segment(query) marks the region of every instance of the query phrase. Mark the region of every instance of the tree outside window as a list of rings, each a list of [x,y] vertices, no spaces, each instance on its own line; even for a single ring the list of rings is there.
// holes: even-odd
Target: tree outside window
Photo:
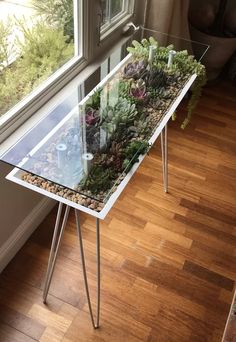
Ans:
[[[22,1],[15,1],[15,6],[10,8],[11,12],[8,16],[7,20],[0,20],[0,116],[5,113],[74,56],[74,35],[73,12],[73,0],[33,0],[31,4],[26,1],[22,7]],[[19,6],[23,9],[21,17],[17,16]],[[1,5],[7,13],[6,3],[2,2]],[[24,16],[24,5],[26,9]]]

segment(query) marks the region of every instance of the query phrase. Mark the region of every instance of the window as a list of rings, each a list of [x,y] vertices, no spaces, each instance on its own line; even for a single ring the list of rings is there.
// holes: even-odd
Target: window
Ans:
[[[133,13],[134,5],[134,1],[118,0],[101,0],[102,12],[102,24],[101,33],[103,34],[114,27],[115,24],[120,22],[120,21],[128,16]]]
[[[125,1],[121,0],[103,0],[102,3],[103,21],[103,25],[107,23],[111,23],[112,19],[117,15],[125,11]],[[127,5],[127,2],[126,3]]]
[[[129,20],[134,7],[134,0],[99,0],[95,1],[79,0],[23,0],[0,1],[0,141],[4,139],[16,128],[43,105],[57,92],[74,77],[99,53],[105,48],[111,47],[117,40],[117,27],[121,27]],[[98,43],[103,40],[104,33],[106,37],[106,46]]]
[[[72,69],[78,66],[82,61],[83,54],[82,25],[83,11],[82,0],[26,0],[23,2],[20,0],[9,1],[0,2],[0,119],[0,130],[6,130],[6,125],[19,114],[19,119],[24,119],[24,111],[29,109],[29,104],[32,106],[35,101],[46,100],[51,96],[52,90],[56,90],[59,78],[62,82],[66,75],[70,74]]]

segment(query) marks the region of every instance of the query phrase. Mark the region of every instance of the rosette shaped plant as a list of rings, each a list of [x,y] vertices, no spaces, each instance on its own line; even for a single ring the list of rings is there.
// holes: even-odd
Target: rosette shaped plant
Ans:
[[[131,62],[126,65],[124,69],[124,77],[127,78],[139,79],[145,70],[146,70],[147,64],[144,60],[141,60],[137,61]]]
[[[142,78],[145,82],[147,86],[147,87],[158,88],[163,87],[166,85],[167,81],[167,76],[165,72],[163,70],[159,69],[150,69],[152,70],[147,70],[143,73]]]
[[[121,131],[125,129],[129,126],[132,125],[138,114],[135,104],[131,104],[128,100],[124,98],[125,99],[119,99],[115,106],[108,106],[102,111],[103,122],[102,126],[109,134],[113,134],[116,131]]]
[[[94,125],[98,122],[99,118],[97,111],[90,107],[86,108],[85,118],[86,124],[90,126]]]
[[[137,100],[141,102],[145,101],[147,98],[147,94],[145,82],[141,79],[137,81],[132,83],[130,91],[130,95],[134,97]]]

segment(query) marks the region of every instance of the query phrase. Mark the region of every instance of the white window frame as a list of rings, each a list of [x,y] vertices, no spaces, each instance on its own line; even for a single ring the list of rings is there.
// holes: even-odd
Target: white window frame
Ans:
[[[77,2],[74,6],[74,12],[78,19],[80,25],[79,29],[75,26],[75,34],[79,30],[83,33],[81,41],[77,44],[75,41],[75,52],[80,51],[79,55],[74,57],[51,76],[24,99],[17,104],[5,114],[0,117],[0,143],[7,138],[19,127],[34,114],[36,115],[40,108],[47,106],[48,101],[52,98],[76,76],[91,63],[96,62],[96,59],[101,57],[101,54],[106,54],[122,37],[124,25],[134,18],[134,10],[136,3],[143,0],[126,0],[127,5],[123,11],[111,19],[109,27],[101,27],[101,9],[99,0],[81,0],[80,7]]]
[[[118,14],[111,18],[111,4],[112,0],[108,0],[108,22],[107,22],[101,26],[101,40],[105,38],[115,30],[117,25],[122,25],[125,21],[133,16],[135,0],[131,0],[127,1],[128,0],[123,0],[122,7],[122,9]]]
[[[87,1],[83,0],[74,0],[74,24],[75,36],[79,39],[75,39],[74,46],[75,54],[68,62],[63,65],[27,96],[16,104],[8,111],[0,117],[0,143],[5,139],[18,127],[40,108],[45,103],[53,96],[86,66],[88,58],[88,48],[87,44],[88,40],[87,36],[89,21],[84,19],[88,18],[88,10]],[[81,38],[80,40],[79,33],[81,33]]]

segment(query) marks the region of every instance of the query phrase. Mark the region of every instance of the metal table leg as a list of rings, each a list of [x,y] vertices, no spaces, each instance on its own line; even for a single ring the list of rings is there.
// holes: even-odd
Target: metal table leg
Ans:
[[[80,250],[81,258],[85,287],[88,303],[90,315],[93,327],[95,329],[99,328],[100,308],[100,223],[99,219],[96,219],[96,237],[97,259],[97,311],[96,324],[94,317],[91,302],[88,283],[84,252],[82,234],[80,223],[79,215],[79,211],[75,209],[76,221],[78,235],[80,243]]]
[[[97,307],[96,324],[94,317],[91,303],[88,283],[83,244],[82,234],[79,217],[79,211],[75,209],[76,223],[78,235],[80,243],[80,250],[84,280],[86,293],[92,324],[95,329],[99,328],[100,310],[100,223],[99,219],[96,219],[96,232],[97,266]],[[48,265],[46,276],[45,284],[43,294],[43,302],[46,303],[48,293],[51,282],[54,269],[58,253],[62,238],[66,225],[70,208],[67,204],[62,223],[60,228],[60,224],[62,213],[63,204],[59,203],[56,221],[54,231],[51,247]]]
[[[52,242],[49,259],[48,264],[44,289],[43,294],[43,302],[46,303],[48,293],[51,282],[54,269],[61,241],[67,221],[70,208],[67,204],[65,211],[64,216],[62,223],[61,228],[59,228],[63,205],[61,202],[59,204],[56,221],[54,231]]]
[[[164,190],[167,194],[168,190],[168,132],[167,123],[166,126],[164,128],[164,135],[163,133],[163,129],[161,132],[161,144],[162,158],[163,174],[163,178]]]

